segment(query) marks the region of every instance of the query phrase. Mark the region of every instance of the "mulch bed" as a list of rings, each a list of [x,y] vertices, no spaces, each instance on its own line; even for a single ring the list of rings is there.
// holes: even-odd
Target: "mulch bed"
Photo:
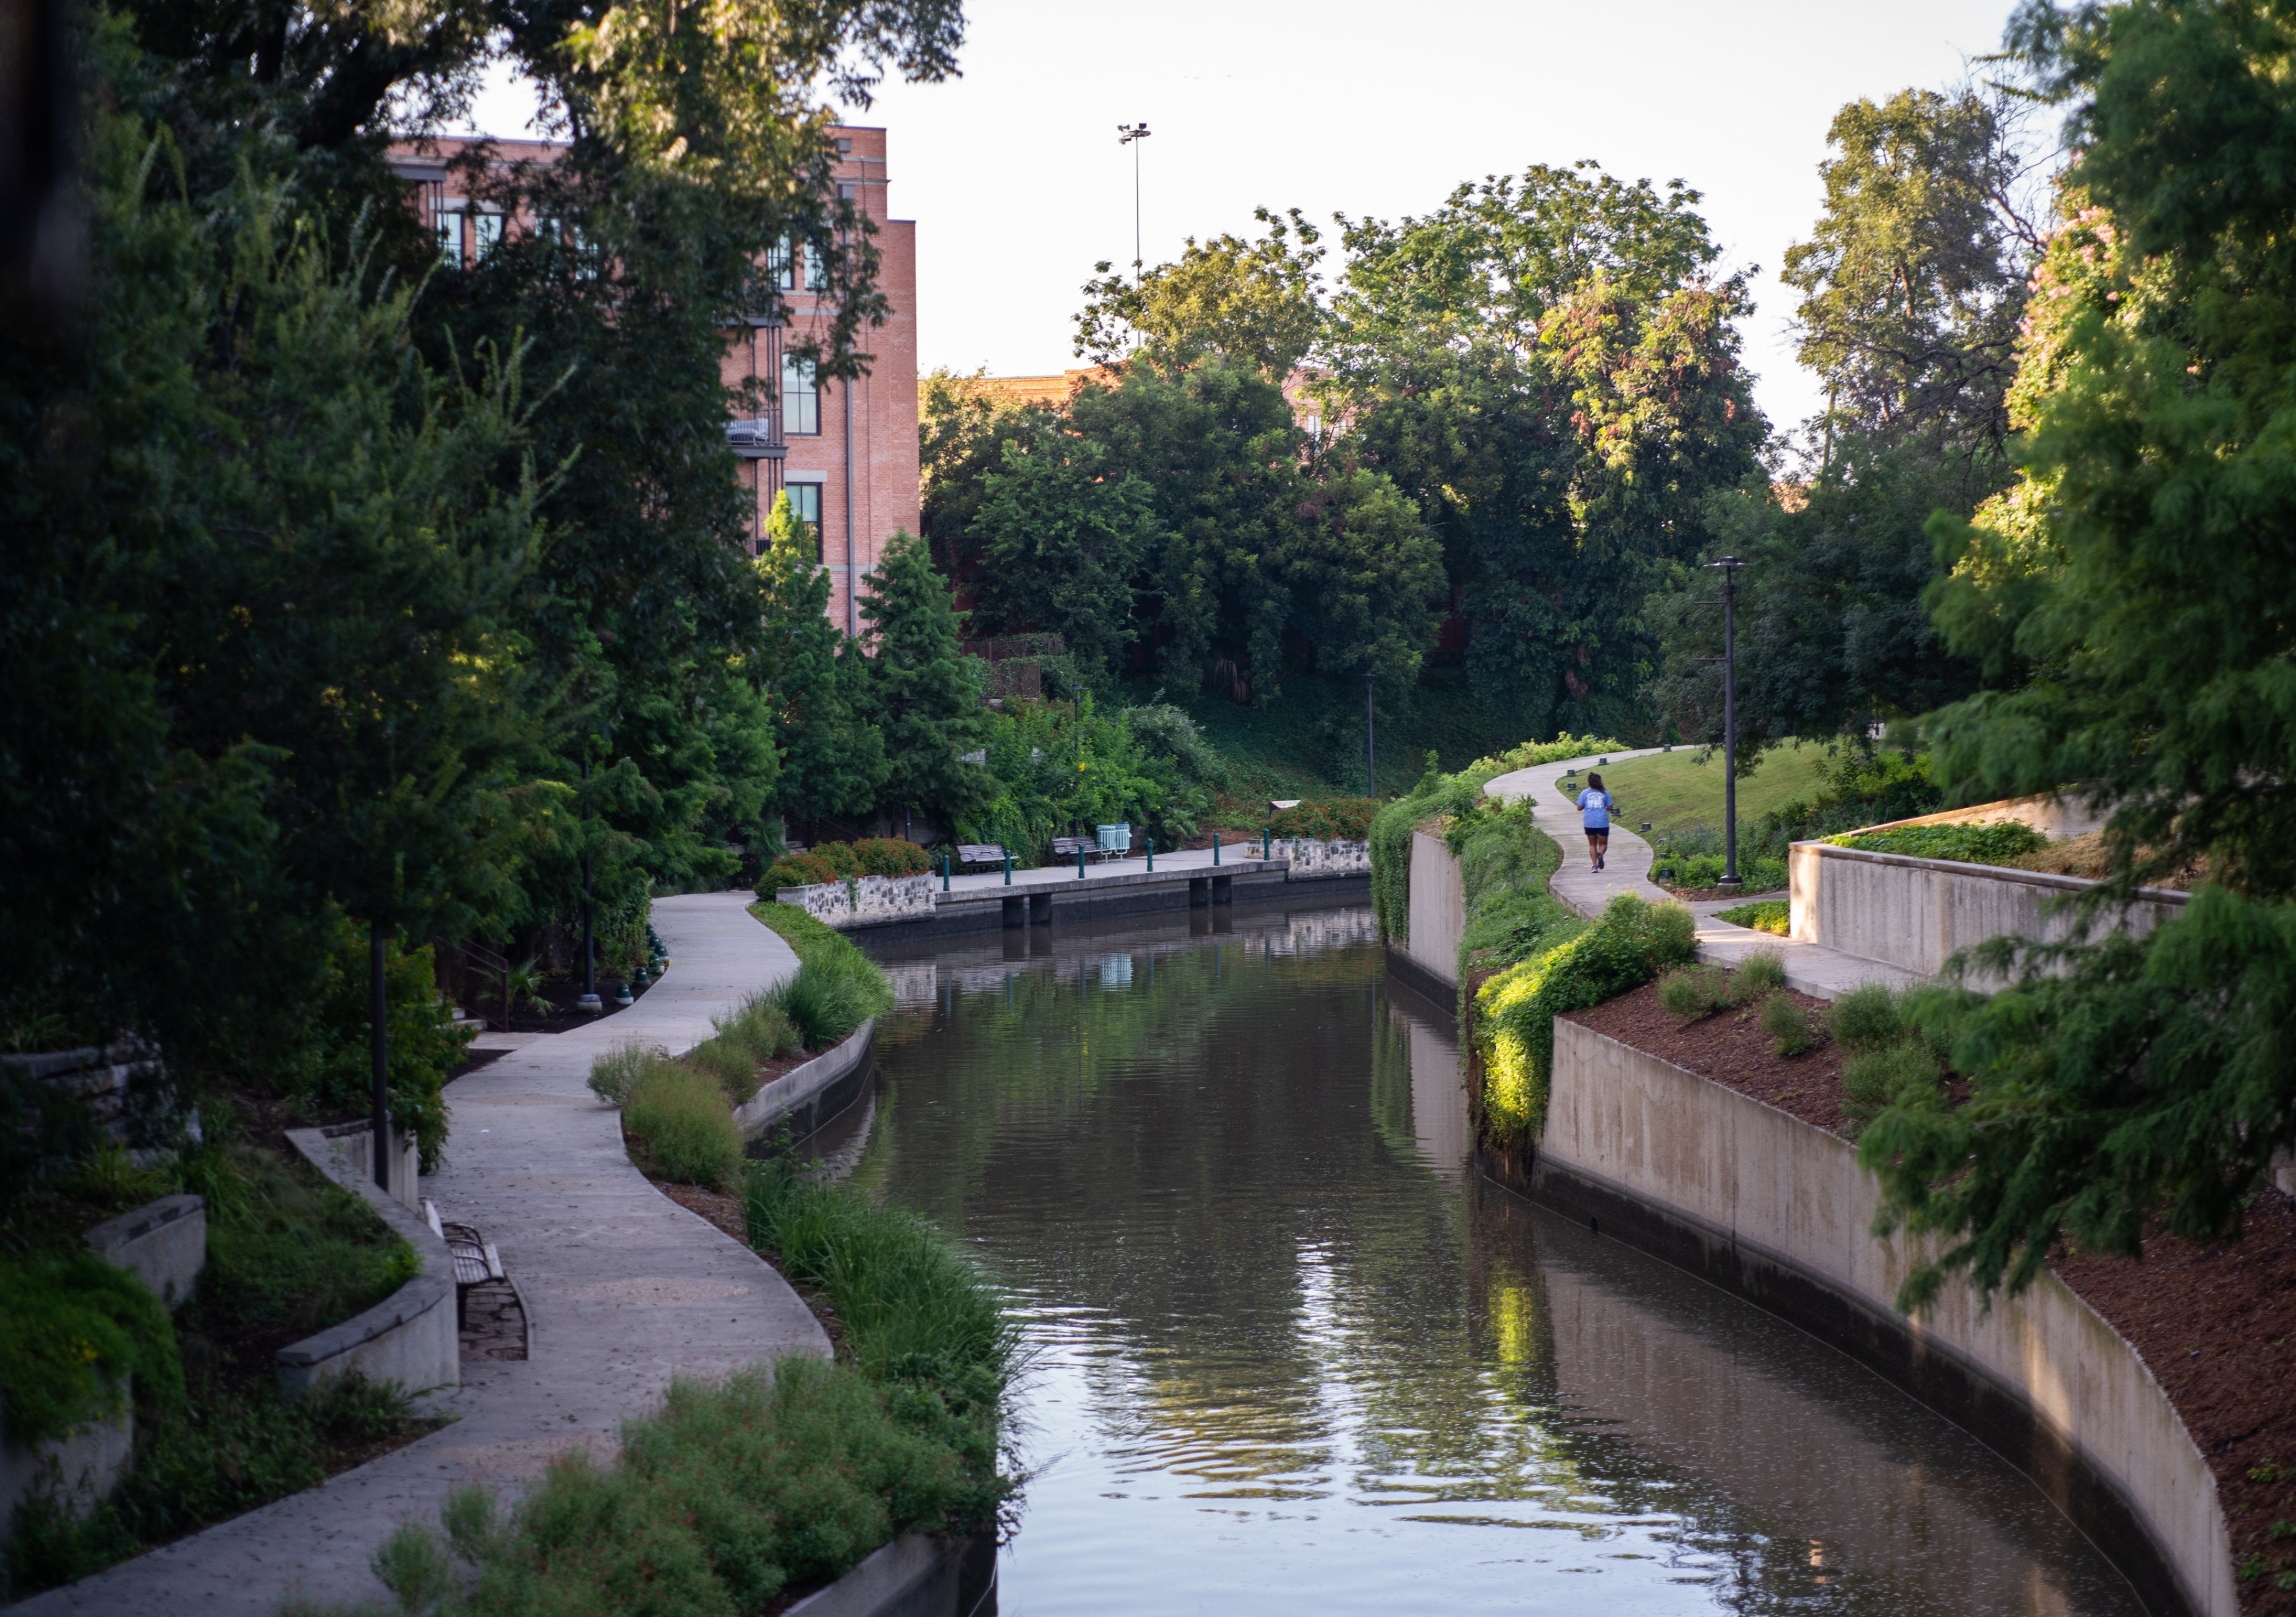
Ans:
[[[1748,903],[1778,899],[1785,896],[1785,889],[1757,891],[1742,888],[1734,890],[1719,887],[1689,888],[1675,886],[1665,882],[1654,882],[1676,899],[1692,903],[1733,899]]]
[[[1664,1010],[1659,1002],[1659,987],[1654,981],[1591,1009],[1570,1014],[1567,1019],[1751,1096],[1823,1129],[1840,1133],[1849,1120],[1841,1107],[1841,1077],[1845,1053],[1830,1040],[1797,1057],[1778,1056],[1772,1038],[1755,1025],[1756,1009],[1726,1010],[1687,1025]],[[1787,997],[1808,1013],[1822,1015],[1826,1003],[1788,989]]]
[[[2236,1564],[2255,1569],[2240,1585],[2243,1612],[2251,1617],[2296,1617],[2296,1200],[2269,1187],[2259,1194],[2240,1240],[2202,1244],[2151,1235],[2138,1260],[2060,1252],[2051,1260],[2054,1271],[2139,1351],[2210,1465],[2231,1530]],[[1726,1011],[1686,1025],[1661,1009],[1655,982],[1567,1018],[1833,1132],[1847,1133],[1840,1080],[1845,1055],[1830,1041],[1798,1057],[1781,1057],[1748,1012]],[[1821,1009],[1823,1002],[1795,993],[1790,996],[1807,1010]]]

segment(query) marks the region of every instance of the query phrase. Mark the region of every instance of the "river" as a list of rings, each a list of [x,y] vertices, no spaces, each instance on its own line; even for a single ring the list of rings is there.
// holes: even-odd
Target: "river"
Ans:
[[[857,1180],[961,1236],[1020,1305],[1033,1361],[1014,1404],[1013,1442],[1029,1481],[998,1580],[1003,1617],[1472,1612],[1890,1613],[1890,1617],[2136,1617],[2142,1608],[2102,1556],[2018,1473],[1972,1439],[1832,1350],[1754,1308],[1477,1178],[1449,1016],[1388,980],[1368,909],[1218,911],[1118,931],[1005,932],[889,964],[904,1002],[880,1027],[876,1094],[849,1117],[842,1159]]]

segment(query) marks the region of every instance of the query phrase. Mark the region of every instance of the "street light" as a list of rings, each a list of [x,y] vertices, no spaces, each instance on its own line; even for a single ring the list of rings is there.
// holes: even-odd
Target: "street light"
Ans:
[[[1135,260],[1136,285],[1139,281],[1143,266],[1141,220],[1141,184],[1139,144],[1152,134],[1144,121],[1132,126],[1119,125],[1120,144],[1133,146],[1136,160],[1136,257]]]
[[[1706,565],[1723,571],[1723,596],[1720,603],[1725,612],[1725,688],[1724,741],[1726,798],[1726,867],[1718,886],[1735,893],[1742,886],[1736,866],[1736,825],[1734,776],[1734,573],[1747,563],[1727,555]]]

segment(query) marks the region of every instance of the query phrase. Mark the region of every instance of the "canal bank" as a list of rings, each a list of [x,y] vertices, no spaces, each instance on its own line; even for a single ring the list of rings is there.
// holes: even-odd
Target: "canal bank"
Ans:
[[[1018,1303],[1037,1367],[1014,1414],[1032,1480],[999,1577],[1006,1613],[1523,1611],[1903,1613],[2130,1617],[2141,1609],[2124,1581],[2023,1477],[1967,1434],[1774,1316],[1475,1176],[1459,1060],[1444,1006],[1390,986],[1368,911],[1321,907],[976,937],[888,960],[903,1000],[879,1025],[875,1104],[852,1170],[857,1183],[959,1235]]]
[[[1538,1139],[1482,1153],[1482,1171],[1531,1201],[1652,1254],[1809,1331],[1969,1431],[2021,1469],[2109,1557],[2154,1613],[2231,1617],[2241,1607],[2227,1524],[2208,1463],[2140,1351],[2052,1272],[2022,1297],[1994,1299],[1990,1309],[1957,1285],[1917,1319],[1898,1314],[1893,1299],[1919,1249],[1870,1235],[1878,1194],[1848,1140],[1715,1081],[1562,1019],[1556,1024],[1545,1127]],[[1418,832],[1410,839],[1408,937],[1389,944],[1390,973],[1419,989],[1456,992],[1456,957],[1466,915],[1456,861],[1440,836]],[[1903,968],[1806,942],[1783,945],[1790,983],[1824,998],[1863,981],[1904,981]],[[1702,956],[1732,960],[1775,942],[1708,919],[1698,930]],[[1665,898],[1642,878],[1639,840],[1620,834],[1611,882],[1651,901]],[[1547,800],[1562,764],[1492,781],[1492,792]],[[1587,913],[1613,895],[1587,889],[1603,879],[1581,870],[1554,882],[1556,894]]]

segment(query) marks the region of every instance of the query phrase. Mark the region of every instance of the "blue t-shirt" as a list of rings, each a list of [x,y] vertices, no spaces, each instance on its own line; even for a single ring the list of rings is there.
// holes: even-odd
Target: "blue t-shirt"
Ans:
[[[1587,830],[1607,830],[1609,826],[1608,812],[1613,802],[1608,792],[1589,789],[1581,792],[1577,800],[1583,812],[1583,827]]]

